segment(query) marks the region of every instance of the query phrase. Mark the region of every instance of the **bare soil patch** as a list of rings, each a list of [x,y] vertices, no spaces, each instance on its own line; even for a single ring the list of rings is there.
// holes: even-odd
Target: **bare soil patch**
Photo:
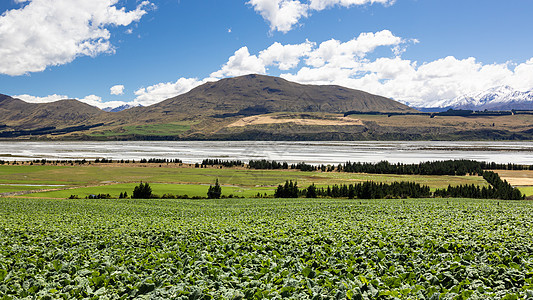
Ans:
[[[494,172],[498,173],[502,179],[507,180],[511,185],[516,186],[533,186],[533,171],[526,170],[522,171],[506,170],[495,170]]]
[[[275,124],[290,123],[294,123],[298,125],[304,125],[309,126],[313,125],[324,126],[334,126],[357,125],[363,125],[363,122],[361,120],[348,117],[339,117],[332,119],[314,119],[292,118],[276,118],[272,116],[268,115],[259,115],[257,116],[252,116],[243,118],[231,124],[227,125],[227,127],[241,127],[253,125]]]

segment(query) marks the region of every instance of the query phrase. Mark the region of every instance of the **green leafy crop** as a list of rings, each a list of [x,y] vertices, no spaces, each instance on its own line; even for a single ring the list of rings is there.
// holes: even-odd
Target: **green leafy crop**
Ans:
[[[533,224],[532,203],[526,202],[458,199],[373,200],[325,199],[224,199],[210,200],[64,199],[0,199],[0,299],[59,299],[82,298],[132,299],[136,298],[159,299],[484,299],[527,299],[533,297]]]

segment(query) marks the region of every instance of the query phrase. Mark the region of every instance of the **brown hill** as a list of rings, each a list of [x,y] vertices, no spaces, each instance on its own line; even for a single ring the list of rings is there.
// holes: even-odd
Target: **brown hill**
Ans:
[[[351,111],[398,113],[417,113],[414,109],[393,100],[361,91],[332,85],[323,86],[298,84],[280,78],[260,75],[247,75],[203,84],[187,93],[166,100],[148,107],[137,107],[116,113],[109,113],[75,100],[65,100],[40,104],[29,103],[3,95],[0,96],[0,127],[4,124],[0,137],[33,136],[53,135],[76,139],[82,138],[127,139],[167,138],[176,139],[217,138],[221,136],[230,140],[234,136],[245,138],[257,131],[266,132],[273,136],[287,132],[288,127],[296,136],[305,133],[320,135],[324,130],[334,133],[338,130],[360,131],[366,129],[365,124],[336,115]],[[257,119],[250,119],[246,117],[268,115]],[[47,127],[55,127],[52,131],[42,129]]]
[[[76,100],[62,100],[49,103],[30,103],[4,95],[0,94],[0,125],[5,125],[9,127],[20,129],[32,129],[46,127],[50,126],[61,127],[95,123],[95,119],[106,113],[97,108]]]
[[[241,115],[246,116],[277,112],[313,112],[344,113],[350,111],[357,111],[368,112],[372,111],[387,112],[417,112],[413,109],[393,100],[361,91],[333,85],[304,85],[288,81],[281,78],[261,75],[247,75],[238,77],[223,79],[216,82],[205,83],[189,92],[148,107],[135,108],[124,112],[124,115],[149,119],[171,115],[179,118],[196,117],[212,117],[221,118]]]

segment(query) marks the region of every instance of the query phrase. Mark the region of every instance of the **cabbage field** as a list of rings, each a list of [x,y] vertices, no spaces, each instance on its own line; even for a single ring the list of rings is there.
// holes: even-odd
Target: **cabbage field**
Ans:
[[[528,202],[457,199],[363,200],[333,199],[265,199],[181,200],[142,200],[30,199],[0,198],[0,299],[64,299],[75,298],[100,299],[434,299],[533,299],[533,204]]]

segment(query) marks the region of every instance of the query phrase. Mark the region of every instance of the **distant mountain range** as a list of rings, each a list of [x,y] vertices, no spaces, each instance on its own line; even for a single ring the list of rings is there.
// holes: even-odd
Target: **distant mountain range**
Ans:
[[[259,75],[246,75],[206,83],[186,93],[147,107],[129,105],[103,110],[75,100],[62,100],[50,103],[29,103],[4,95],[0,95],[0,139],[130,140],[373,140],[528,139],[533,140],[533,115],[523,114],[519,117],[510,114],[489,118],[478,117],[474,118],[430,116],[391,99],[361,91],[333,85],[303,85],[275,77]],[[532,102],[532,92],[526,93],[514,91],[509,88],[498,88],[482,93],[460,97],[453,100],[437,102],[441,110],[448,107],[479,110],[488,109],[495,110],[512,108],[519,109],[529,109]],[[356,114],[348,116],[348,112]]]
[[[135,107],[143,107],[140,104],[136,105],[125,104],[117,107],[107,107],[102,109],[103,111],[110,112],[118,112]]]
[[[104,112],[98,108],[73,99],[61,100],[49,103],[30,103],[4,95],[0,94],[0,125],[4,125],[11,128],[22,129],[28,129],[52,126],[61,127],[71,126],[92,123],[99,123],[92,121],[98,118]]]
[[[533,110],[533,90],[527,91],[526,92],[518,91],[508,86],[501,86],[477,93],[469,94],[460,96],[453,99],[443,100],[428,104],[424,107],[420,107],[420,110],[426,111],[431,109],[438,110],[444,110],[450,108],[457,109],[478,110],[476,111],[489,110],[510,110],[514,109],[519,110]]]

